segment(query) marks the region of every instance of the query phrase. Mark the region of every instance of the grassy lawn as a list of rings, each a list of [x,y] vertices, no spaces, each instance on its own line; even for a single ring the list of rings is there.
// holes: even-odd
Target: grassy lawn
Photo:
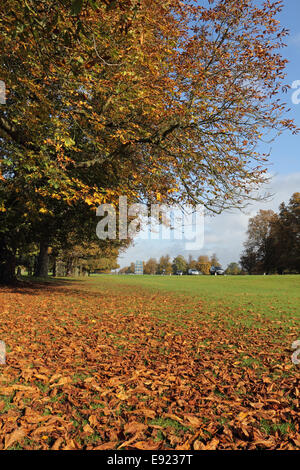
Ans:
[[[7,363],[0,366],[0,449],[276,449],[300,449],[299,368],[291,362],[291,343],[300,337],[300,276],[191,277],[135,276],[100,276],[81,281],[55,281],[48,284],[34,283],[22,288],[0,288],[0,338],[7,344]]]
[[[178,293],[190,298],[198,298],[205,307],[205,311],[214,311],[222,308],[231,312],[238,320],[241,310],[248,313],[248,318],[255,317],[260,314],[274,320],[282,319],[285,323],[298,318],[300,323],[300,276],[295,275],[277,276],[163,276],[137,276],[133,275],[111,276],[92,276],[91,281],[97,285],[118,285],[117,290],[122,286],[130,286],[134,289],[142,287],[147,289]]]

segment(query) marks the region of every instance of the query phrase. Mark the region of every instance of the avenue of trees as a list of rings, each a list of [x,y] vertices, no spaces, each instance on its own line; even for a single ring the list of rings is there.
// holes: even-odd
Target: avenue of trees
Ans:
[[[97,206],[102,203],[116,204],[120,195],[126,195],[129,202],[202,203],[208,211],[219,213],[228,208],[239,208],[252,199],[253,190],[265,181],[268,156],[257,152],[256,146],[266,133],[275,135],[285,129],[296,132],[295,126],[285,113],[285,105],[277,97],[284,87],[285,60],[280,54],[287,32],[275,18],[282,6],[280,1],[264,1],[259,7],[254,0],[209,0],[207,7],[191,0],[60,0],[2,0],[0,6],[1,51],[0,56],[1,79],[6,86],[6,103],[0,105],[0,283],[15,281],[17,266],[27,266],[37,276],[47,276],[49,267],[55,272],[58,261],[87,270],[110,263],[115,266],[117,251],[127,246],[128,241],[98,241],[95,234]]]
[[[288,204],[281,203],[278,214],[271,210],[260,210],[258,214],[249,220],[248,233],[247,231],[248,238],[245,243],[244,250],[240,260],[241,265],[249,274],[262,273],[270,274],[275,273],[281,274],[286,273],[300,273],[300,192],[292,194]]]

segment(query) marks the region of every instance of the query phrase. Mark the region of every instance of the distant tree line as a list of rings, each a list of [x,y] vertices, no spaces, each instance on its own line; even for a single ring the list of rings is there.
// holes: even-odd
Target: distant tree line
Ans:
[[[219,267],[220,265],[217,255],[214,254],[210,257],[206,255],[201,255],[195,260],[192,255],[188,255],[188,259],[181,255],[176,256],[172,261],[170,255],[161,256],[158,262],[155,258],[151,258],[146,262],[144,262],[144,274],[153,275],[158,274],[163,274],[168,275],[180,272],[187,275],[190,269],[198,271],[205,275],[209,275],[211,266]],[[235,262],[229,264],[226,270],[226,274],[241,274],[241,267]],[[135,271],[135,263],[131,262],[130,266],[123,267],[119,272],[121,274],[133,274]]]
[[[244,250],[241,256],[240,263],[243,269],[250,274],[269,274],[300,273],[300,193],[297,192],[292,195],[288,204],[281,203],[278,214],[271,210],[260,210],[257,215],[250,219],[247,232],[248,238],[244,245]]]

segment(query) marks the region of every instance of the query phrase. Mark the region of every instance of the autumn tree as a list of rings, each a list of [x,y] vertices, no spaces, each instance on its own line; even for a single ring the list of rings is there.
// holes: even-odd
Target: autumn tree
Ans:
[[[198,257],[197,264],[197,269],[205,275],[208,275],[209,273],[210,268],[212,264],[207,255],[201,255]]]
[[[278,216],[272,226],[272,232],[275,255],[274,256],[275,264],[279,273],[283,273],[284,271],[295,272],[300,272],[300,192],[294,193],[290,199],[288,204],[282,203],[280,206]]]
[[[129,267],[127,269],[126,273],[130,274],[134,274],[135,272],[135,263],[133,262],[131,262]]]
[[[231,275],[237,275],[241,273],[241,268],[238,263],[234,262],[231,262],[227,267],[225,273]]]
[[[187,266],[187,270],[191,269],[196,270],[197,268],[197,261],[192,257],[194,256],[190,255],[188,257]]]
[[[215,253],[211,256],[210,261],[211,266],[219,267],[221,266],[218,258],[216,254]]]
[[[172,264],[173,272],[175,274],[179,271],[183,272],[181,273],[186,273],[187,269],[187,262],[183,256],[181,255],[177,255],[179,256],[175,257]]]
[[[156,274],[157,270],[157,263],[156,259],[152,258],[151,258],[145,263],[144,268],[144,274],[147,274],[152,275]]]
[[[118,268],[117,258],[119,253],[119,246],[113,242],[111,242],[109,247],[108,245],[103,246],[103,243],[99,242],[84,242],[79,245],[74,245],[66,249],[60,251],[57,255],[55,261],[57,263],[63,264],[64,276],[80,276],[94,272],[110,272],[110,271]]]
[[[251,260],[255,261],[254,267],[257,272],[264,272],[268,274],[274,267],[275,257],[273,226],[276,222],[277,217],[274,211],[270,210],[260,210],[257,215],[249,219],[247,234],[248,238],[244,245],[246,251],[242,254],[241,261],[242,266],[249,271],[249,266],[252,271]]]
[[[248,238],[245,244],[245,249],[242,254],[240,262],[243,268],[249,273],[276,272],[280,274],[287,272],[300,272],[300,245],[299,241],[300,235],[300,193],[294,193],[290,199],[289,204],[281,203],[278,214],[272,211],[265,211],[261,210],[257,215],[249,220],[248,233]]]
[[[245,248],[241,255],[240,259],[240,263],[243,269],[249,274],[253,274],[256,272],[257,268],[257,254],[249,247],[245,247]]]
[[[264,181],[267,156],[256,151],[256,146],[266,132],[279,132],[286,128],[295,130],[294,124],[283,114],[285,107],[275,96],[282,88],[286,62],[279,53],[287,33],[276,19],[282,3],[266,1],[259,7],[251,0],[211,0],[208,6],[199,5],[191,0],[129,0],[125,2],[41,0],[3,0],[0,6],[0,26],[2,34],[1,73],[7,89],[7,103],[0,106],[0,168],[1,172],[0,203],[1,210],[0,231],[0,281],[13,280],[18,248],[31,240],[32,226],[41,215],[53,212],[53,199],[69,206],[79,202],[93,208],[102,202],[116,203],[119,194],[127,194],[131,201],[151,201],[201,203],[210,211],[220,212],[228,207],[242,207],[252,196],[252,190]],[[40,257],[44,258],[49,242],[41,238],[43,231],[51,231],[44,225],[40,235]]]
[[[160,257],[157,270],[158,274],[171,274],[172,272],[172,265],[170,260],[170,256],[168,254],[164,256],[162,256]]]

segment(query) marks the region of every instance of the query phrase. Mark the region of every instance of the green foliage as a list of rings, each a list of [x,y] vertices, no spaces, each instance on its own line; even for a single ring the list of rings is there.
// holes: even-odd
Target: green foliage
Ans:
[[[184,273],[186,273],[187,269],[187,262],[183,256],[181,255],[180,255],[175,258],[174,257],[172,268],[173,266],[173,273],[176,274],[176,272],[180,271]]]
[[[226,269],[226,274],[233,275],[237,275],[241,273],[241,269],[238,263],[234,262],[231,262]]]
[[[281,274],[287,272],[294,273],[300,273],[300,193],[294,193],[290,199],[288,205],[281,203],[278,215],[271,211],[261,211],[254,217],[249,220],[248,232],[248,238],[245,244],[245,249],[241,257],[240,263],[245,270],[250,273],[256,272],[270,274],[268,273],[277,272]]]

